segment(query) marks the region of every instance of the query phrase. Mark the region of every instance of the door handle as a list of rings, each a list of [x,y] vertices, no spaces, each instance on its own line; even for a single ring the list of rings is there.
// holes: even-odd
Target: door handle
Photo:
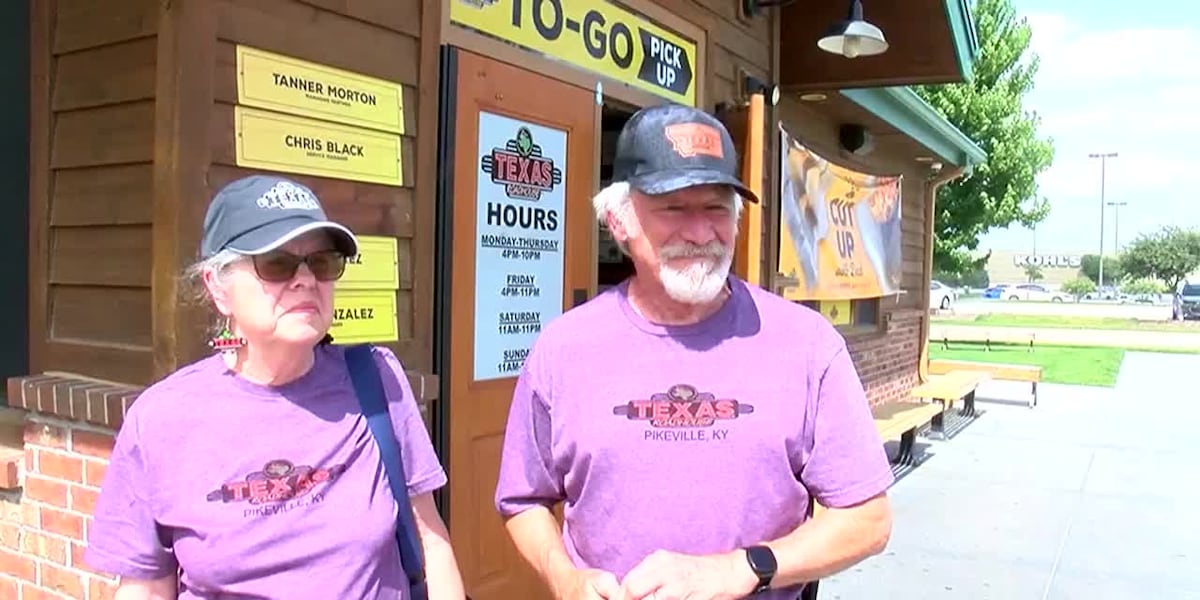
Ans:
[[[573,290],[572,301],[572,308],[576,307],[588,301],[588,290],[585,288],[578,288]]]

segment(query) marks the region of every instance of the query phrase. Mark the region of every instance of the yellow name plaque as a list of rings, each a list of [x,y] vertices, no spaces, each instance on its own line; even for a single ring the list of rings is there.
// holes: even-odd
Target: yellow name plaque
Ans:
[[[400,84],[301,60],[245,46],[236,48],[238,97],[238,104],[404,134],[403,95]]]
[[[398,267],[398,240],[392,236],[358,236],[359,252],[358,256],[348,259],[346,269],[341,279],[337,283],[337,289],[352,289],[395,290],[399,288]]]
[[[403,185],[400,135],[396,135],[245,107],[237,106],[234,110],[237,166],[397,186]]]
[[[392,290],[335,290],[334,303],[334,317],[330,332],[336,344],[348,344],[372,342],[390,342],[398,340],[396,291]]]

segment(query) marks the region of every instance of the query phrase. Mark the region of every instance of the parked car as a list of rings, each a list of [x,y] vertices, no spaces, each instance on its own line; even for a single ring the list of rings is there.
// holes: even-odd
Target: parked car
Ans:
[[[1200,282],[1192,282],[1184,281],[1180,285],[1173,298],[1172,305],[1172,319],[1177,320],[1200,319]]]
[[[1115,286],[1109,285],[1105,285],[1105,286],[1098,288],[1093,292],[1089,293],[1084,296],[1084,299],[1093,300],[1119,300],[1121,295]]]
[[[1003,291],[1003,297],[1008,300],[1064,302],[1075,299],[1071,295],[1064,292],[1051,290],[1039,284],[1021,284],[1007,289]]]
[[[929,309],[935,309],[946,310],[950,309],[953,303],[957,301],[959,293],[954,289],[936,280],[932,280],[930,284],[930,300]]]
[[[1005,290],[1012,286],[1008,284],[997,284],[985,289],[981,297],[989,299],[998,299],[1002,297]]]

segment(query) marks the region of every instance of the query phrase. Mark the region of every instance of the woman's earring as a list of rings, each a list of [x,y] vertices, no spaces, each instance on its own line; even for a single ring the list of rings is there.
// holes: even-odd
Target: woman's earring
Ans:
[[[209,346],[213,349],[221,353],[224,361],[228,368],[232,369],[236,364],[238,350],[246,345],[245,338],[235,336],[230,329],[228,321],[217,335],[209,341]]]

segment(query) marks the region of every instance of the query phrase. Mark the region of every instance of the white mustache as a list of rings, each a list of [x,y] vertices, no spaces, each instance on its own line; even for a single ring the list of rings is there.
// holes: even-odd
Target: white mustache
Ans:
[[[722,258],[727,254],[728,250],[723,244],[717,241],[713,241],[706,244],[701,245],[686,243],[662,247],[660,257],[665,260],[677,258],[707,257],[714,258]]]

